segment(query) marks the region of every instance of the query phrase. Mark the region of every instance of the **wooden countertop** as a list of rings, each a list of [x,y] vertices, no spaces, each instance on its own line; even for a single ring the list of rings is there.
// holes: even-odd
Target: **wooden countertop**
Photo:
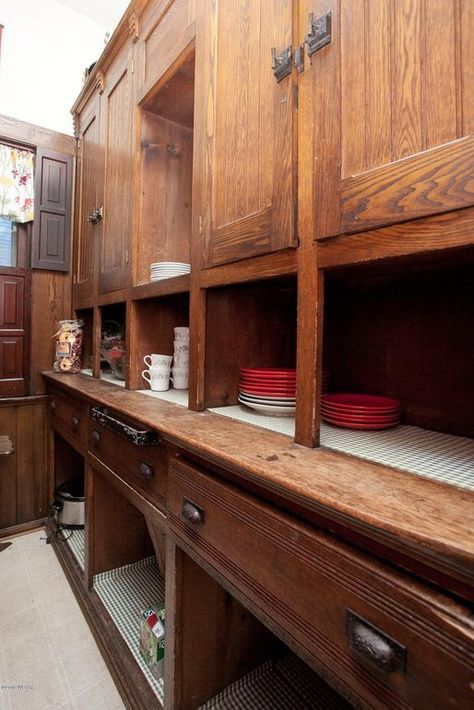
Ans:
[[[434,568],[471,586],[474,575],[474,493],[353,457],[324,449],[308,449],[295,444],[286,436],[206,412],[197,412],[82,375],[65,375],[45,373],[46,380],[76,395],[109,407],[160,432],[165,439],[211,462],[268,491],[352,531]]]

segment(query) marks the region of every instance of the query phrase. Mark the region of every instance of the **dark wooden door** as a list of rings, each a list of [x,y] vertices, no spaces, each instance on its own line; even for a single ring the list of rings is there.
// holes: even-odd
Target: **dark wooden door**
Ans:
[[[24,368],[24,350],[25,340],[24,303],[25,277],[21,275],[0,274],[0,396],[20,396],[26,394],[26,384]]]
[[[204,3],[197,19],[196,100],[196,191],[199,229],[202,234],[203,264],[207,267],[296,245],[294,221],[295,157],[294,126],[295,110],[293,84],[296,75],[291,74],[277,83],[272,70],[272,47],[278,54],[293,44],[293,3],[282,0],[217,0],[213,3]]]
[[[103,207],[103,219],[101,223],[101,233],[99,292],[104,293],[118,290],[128,285],[129,263],[129,248],[133,223],[134,201],[134,147],[133,132],[135,103],[133,98],[132,48],[132,43],[124,45],[108,72],[105,81],[105,88],[101,98],[101,144],[104,151],[104,175],[102,203]]]
[[[98,254],[96,256],[96,245],[99,228],[98,224],[91,221],[94,211],[99,207],[98,196],[98,188],[103,172],[103,153],[100,146],[100,136],[99,127],[100,95],[96,89],[84,109],[80,113],[78,120],[78,142],[76,196],[76,217],[73,288],[74,302],[93,297],[94,276]]]
[[[383,225],[401,222],[474,204],[474,91],[474,4],[467,1],[446,0],[300,0],[300,27],[306,27],[309,13],[319,16],[332,12],[332,42],[313,55],[300,78],[300,128],[302,184],[312,205],[314,238],[367,230]]]

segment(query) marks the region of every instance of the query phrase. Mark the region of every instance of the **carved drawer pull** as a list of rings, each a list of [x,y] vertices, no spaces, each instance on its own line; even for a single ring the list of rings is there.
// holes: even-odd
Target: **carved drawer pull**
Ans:
[[[141,462],[139,466],[139,472],[142,477],[147,481],[151,480],[154,474],[154,472],[153,467],[143,462]]]
[[[77,429],[79,425],[79,419],[77,416],[73,416],[72,418],[71,416],[71,423],[73,427]]]
[[[189,522],[194,525],[202,525],[204,522],[204,511],[196,505],[187,499],[183,499],[182,513],[182,517]]]
[[[91,436],[94,443],[99,443],[100,441],[100,434],[97,430],[93,430]]]
[[[404,673],[406,661],[406,648],[353,612],[348,609],[346,621],[346,629],[349,640],[350,647],[358,654],[375,665],[380,669],[388,673],[399,671]]]
[[[54,399],[50,401],[50,410],[53,412],[55,412],[57,405],[55,400]]]

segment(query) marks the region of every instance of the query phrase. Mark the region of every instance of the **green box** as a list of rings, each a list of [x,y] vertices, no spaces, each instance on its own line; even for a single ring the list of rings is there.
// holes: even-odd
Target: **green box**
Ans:
[[[164,604],[161,603],[148,608],[141,614],[140,629],[140,652],[143,658],[155,679],[163,678],[164,670],[165,623],[165,611]]]

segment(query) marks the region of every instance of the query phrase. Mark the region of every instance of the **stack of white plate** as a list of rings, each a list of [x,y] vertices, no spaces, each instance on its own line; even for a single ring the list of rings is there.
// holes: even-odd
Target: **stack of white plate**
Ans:
[[[155,262],[150,265],[150,281],[156,281],[175,277],[190,273],[191,269],[191,265],[187,263],[175,262]]]

